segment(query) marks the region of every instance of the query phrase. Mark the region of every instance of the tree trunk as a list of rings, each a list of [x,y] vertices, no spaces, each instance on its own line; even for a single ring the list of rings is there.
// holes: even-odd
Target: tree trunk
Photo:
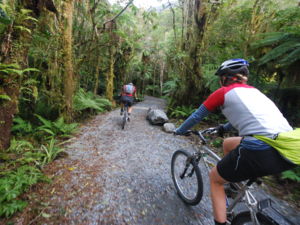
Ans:
[[[106,77],[106,97],[112,102],[113,102],[113,98],[114,82],[114,76],[115,78],[114,71],[114,65],[115,61],[114,57],[115,53],[115,47],[113,46],[112,45],[109,49],[109,58],[110,56],[109,65],[109,70]]]
[[[6,64],[18,64],[23,70],[27,65],[27,56],[30,43],[32,39],[32,35],[35,25],[32,21],[22,21],[20,25],[13,22],[8,28],[4,38],[1,41],[1,48],[0,57],[1,63]],[[0,94],[4,94],[10,97],[10,100],[0,102],[0,150],[3,150],[9,147],[10,143],[11,135],[11,128],[13,123],[13,119],[15,115],[18,111],[18,102],[21,84],[19,75],[15,74],[11,74],[5,75],[1,74],[0,77]],[[30,0],[16,3],[16,14],[21,14],[21,10],[26,9],[34,9],[32,4]],[[16,28],[18,26],[30,30],[30,33]],[[31,13],[30,17],[31,16],[37,18],[37,14]],[[38,10],[36,7],[35,9],[37,12]]]
[[[64,0],[62,6],[62,18],[60,26],[62,34],[62,63],[64,71],[63,78],[64,76],[64,94],[65,100],[64,98],[65,104],[63,114],[65,119],[70,122],[72,120],[73,110],[73,98],[75,90],[75,82],[73,66],[73,62],[72,39],[72,34],[73,16],[74,4],[74,0]]]
[[[95,71],[95,82],[94,89],[93,93],[96,95],[98,90],[99,84],[99,77],[100,65],[101,59],[100,61],[101,57],[99,56],[97,56],[97,60],[96,61],[97,63]]]
[[[165,61],[164,60],[161,64],[160,71],[160,95],[161,97],[163,93],[161,92],[163,92],[163,88],[164,74],[165,65]]]
[[[201,59],[200,54],[200,50],[203,40],[203,36],[206,28],[207,10],[205,6],[208,4],[208,1],[193,0],[189,0],[185,2],[185,16],[184,23],[187,25],[186,29],[185,42],[181,49],[187,52],[189,56],[183,61],[184,68],[181,72],[180,82],[183,84],[179,88],[175,93],[176,104],[174,101],[171,105],[173,106],[180,105],[189,105],[199,101],[199,99],[202,99],[204,91],[203,79],[200,64]]]
[[[245,28],[245,34],[246,40],[244,43],[244,58],[247,58],[250,44],[253,43],[254,40],[258,33],[265,33],[268,26],[268,24],[266,24],[266,21],[270,21],[273,16],[274,18],[275,14],[276,13],[268,13],[268,7],[265,0],[255,0],[255,1],[252,8],[252,12],[251,19],[248,24]]]

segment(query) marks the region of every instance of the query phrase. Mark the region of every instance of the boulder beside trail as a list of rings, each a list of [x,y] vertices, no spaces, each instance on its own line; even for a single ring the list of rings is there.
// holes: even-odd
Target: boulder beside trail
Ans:
[[[174,124],[172,123],[165,123],[163,126],[163,130],[168,133],[173,133],[176,128]]]
[[[166,114],[163,110],[157,109],[153,109],[149,108],[147,114],[147,118],[151,124],[156,125],[162,125],[167,122],[168,122],[169,119],[168,118]]]

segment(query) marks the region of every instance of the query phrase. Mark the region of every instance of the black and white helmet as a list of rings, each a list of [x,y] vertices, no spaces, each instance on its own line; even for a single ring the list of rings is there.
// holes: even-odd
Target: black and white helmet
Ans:
[[[248,68],[249,64],[246,60],[242,59],[229,59],[231,60],[224,61],[218,69],[215,74],[215,75],[220,76],[234,76],[237,74],[241,74],[247,76],[248,76],[249,72]]]

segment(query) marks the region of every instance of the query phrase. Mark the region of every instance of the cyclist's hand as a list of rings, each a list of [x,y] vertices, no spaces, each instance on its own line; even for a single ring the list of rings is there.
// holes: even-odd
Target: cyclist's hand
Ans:
[[[174,134],[172,135],[179,135],[176,131],[178,130],[176,129],[175,130],[174,129],[172,133]]]
[[[217,134],[221,137],[224,137],[225,130],[223,124],[221,124],[215,128],[217,130]]]
[[[174,135],[178,135],[189,136],[191,134],[191,130],[189,130],[184,133],[178,132],[178,129],[175,129],[173,132]]]

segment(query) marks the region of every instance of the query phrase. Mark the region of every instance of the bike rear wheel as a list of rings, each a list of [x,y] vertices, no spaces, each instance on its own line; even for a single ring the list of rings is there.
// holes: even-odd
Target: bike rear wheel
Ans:
[[[234,217],[231,223],[231,225],[253,225],[250,212],[249,211],[245,211],[238,214]],[[257,214],[257,218],[260,224],[261,225],[278,225],[275,221],[274,223],[268,219],[264,216],[259,216],[262,214]]]
[[[190,153],[184,150],[178,150],[172,155],[171,168],[172,178],[176,189],[179,196],[186,204],[193,205],[197,205],[201,201],[203,194],[203,183],[201,173],[197,163],[192,157]]]
[[[126,105],[124,108],[124,113],[123,111],[124,115],[123,113],[122,124],[121,125],[122,129],[124,129],[127,122],[128,116],[128,108]]]

